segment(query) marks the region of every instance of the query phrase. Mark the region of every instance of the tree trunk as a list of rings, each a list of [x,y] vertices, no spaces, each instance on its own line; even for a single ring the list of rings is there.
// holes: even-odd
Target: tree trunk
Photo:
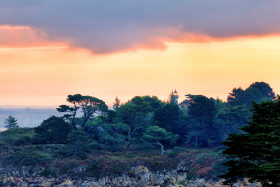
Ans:
[[[158,140],[157,143],[158,144],[161,146],[161,155],[164,155],[165,154],[164,147],[161,143],[160,144]]]

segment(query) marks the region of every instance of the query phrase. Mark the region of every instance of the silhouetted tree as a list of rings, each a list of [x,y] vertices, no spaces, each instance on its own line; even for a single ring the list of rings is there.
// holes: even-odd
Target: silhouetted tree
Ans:
[[[46,144],[63,144],[67,143],[67,137],[69,133],[70,133],[72,129],[71,125],[63,120],[63,118],[54,116],[53,116],[43,121],[39,126],[34,128],[34,129],[37,134],[36,138],[34,139],[35,143]]]
[[[121,103],[120,101],[122,101],[117,97],[116,96],[115,101],[113,104],[113,108],[115,111],[120,107]]]
[[[14,117],[10,115],[5,121],[4,123],[8,124],[4,126],[6,127],[5,128],[11,129],[15,128],[19,128],[18,124],[17,126],[17,121]]]
[[[71,107],[67,105],[60,105],[58,109],[57,107],[58,112],[69,113],[64,115],[65,118],[70,120],[72,126],[75,130],[77,129],[76,124],[76,117],[78,109],[81,109],[83,114],[82,118],[81,127],[84,127],[86,123],[90,118],[92,116],[96,113],[100,112],[104,112],[108,110],[108,108],[104,101],[101,100],[91,96],[82,96],[81,94],[77,94],[75,95],[68,95],[67,101],[72,104],[74,105]]]

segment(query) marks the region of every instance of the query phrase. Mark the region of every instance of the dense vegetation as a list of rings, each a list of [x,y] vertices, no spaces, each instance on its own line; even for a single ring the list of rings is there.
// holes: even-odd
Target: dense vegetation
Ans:
[[[99,175],[114,174],[125,171],[127,167],[144,162],[151,168],[155,167],[153,161],[173,167],[175,162],[182,157],[188,157],[197,152],[197,156],[192,156],[191,161],[203,157],[206,161],[193,162],[201,166],[194,165],[191,169],[193,177],[214,176],[224,171],[225,167],[220,166],[222,158],[221,151],[215,153],[210,149],[219,150],[223,148],[220,144],[225,141],[229,134],[245,133],[239,128],[247,124],[252,114],[251,107],[252,100],[258,103],[262,101],[274,101],[275,94],[270,86],[262,81],[251,84],[247,89],[234,88],[225,101],[200,95],[186,95],[186,99],[180,103],[176,103],[176,95],[172,92],[166,101],[161,101],[155,96],[137,96],[123,104],[117,96],[113,105],[113,110],[108,109],[104,101],[94,97],[77,94],[67,96],[68,105],[61,105],[56,110],[62,113],[63,117],[52,116],[42,122],[37,128],[12,128],[0,134],[1,161],[7,164],[27,165],[52,163],[53,168],[45,172],[48,176],[63,171],[57,164],[68,165],[74,162],[73,166],[79,162],[88,163],[92,169],[87,170]],[[62,158],[66,159],[69,163],[63,163]],[[206,159],[213,159],[211,165]],[[117,167],[114,169],[105,170],[108,167]],[[201,172],[201,176],[194,174]],[[167,149],[172,149],[166,154]],[[208,152],[210,156],[204,156]],[[77,114],[82,113],[82,117]],[[106,167],[102,165],[110,164]],[[194,171],[196,167],[200,168]]]
[[[278,96],[278,102],[268,101],[257,104],[255,102],[252,109],[253,115],[250,122],[248,122],[249,126],[244,126],[240,128],[246,134],[231,134],[223,144],[227,146],[224,152],[230,160],[222,164],[229,167],[228,171],[223,175],[221,177],[228,179],[223,183],[228,185],[236,182],[241,178],[248,178],[250,182],[261,182],[265,186],[278,187],[280,184],[280,157],[279,159],[280,151],[280,131],[279,127],[280,121],[280,96]]]

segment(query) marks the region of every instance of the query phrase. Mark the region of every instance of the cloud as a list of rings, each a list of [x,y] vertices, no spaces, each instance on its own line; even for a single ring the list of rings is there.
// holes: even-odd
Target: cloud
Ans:
[[[136,50],[140,48],[151,49],[162,49],[166,48],[166,42],[200,42],[209,41],[209,39],[222,39],[235,37],[250,36],[276,35],[280,34],[280,1],[276,0],[205,0],[201,1],[187,0],[123,0],[117,1],[101,0],[93,0],[89,1],[85,0],[76,1],[72,0],[47,0],[43,1],[33,0],[25,1],[7,0],[0,0],[0,25],[21,26],[31,29],[34,34],[43,40],[68,43],[72,48],[85,48],[95,53],[112,53],[124,51]],[[15,38],[6,36],[5,43]]]

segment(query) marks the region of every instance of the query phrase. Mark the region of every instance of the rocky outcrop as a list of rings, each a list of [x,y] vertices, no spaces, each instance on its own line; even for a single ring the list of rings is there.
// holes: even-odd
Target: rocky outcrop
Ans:
[[[94,177],[81,177],[77,178],[68,176],[62,176],[54,178],[47,178],[40,175],[42,168],[33,169],[32,175],[28,172],[29,168],[21,168],[21,170],[16,171],[12,171],[10,167],[10,172],[5,168],[6,173],[1,172],[3,176],[3,182],[2,186],[6,187],[15,186],[27,187],[32,186],[43,187],[76,187],[80,186],[87,187],[136,187],[161,186],[176,186],[177,183],[182,181],[186,179],[187,173],[186,166],[183,166],[184,163],[180,163],[176,169],[168,171],[164,170],[160,172],[159,171],[155,172],[150,171],[146,166],[142,165],[132,167],[128,173],[118,177],[108,176],[98,179]],[[0,170],[4,170],[4,168],[0,168]]]
[[[164,170],[160,172],[159,171],[155,172],[150,171],[147,167],[143,165],[139,165],[135,167],[132,167],[128,173],[118,177],[108,176],[98,179],[94,177],[73,177],[67,176],[49,177],[51,178],[44,177],[39,174],[45,168],[33,168],[32,167],[33,171],[31,175],[28,171],[32,168],[22,168],[17,171],[12,171],[12,168],[0,168],[0,176],[3,175],[2,187],[10,187],[14,186],[19,187],[55,187],[149,187],[153,186],[164,187],[215,187],[222,187],[222,180],[216,182],[211,180],[207,181],[205,179],[187,180],[186,179],[189,169],[188,165],[184,165],[184,162],[181,162],[176,169],[168,171]],[[260,187],[260,184],[251,184],[247,187]],[[244,186],[244,183],[239,183],[234,186]],[[81,170],[78,167],[77,170]]]

